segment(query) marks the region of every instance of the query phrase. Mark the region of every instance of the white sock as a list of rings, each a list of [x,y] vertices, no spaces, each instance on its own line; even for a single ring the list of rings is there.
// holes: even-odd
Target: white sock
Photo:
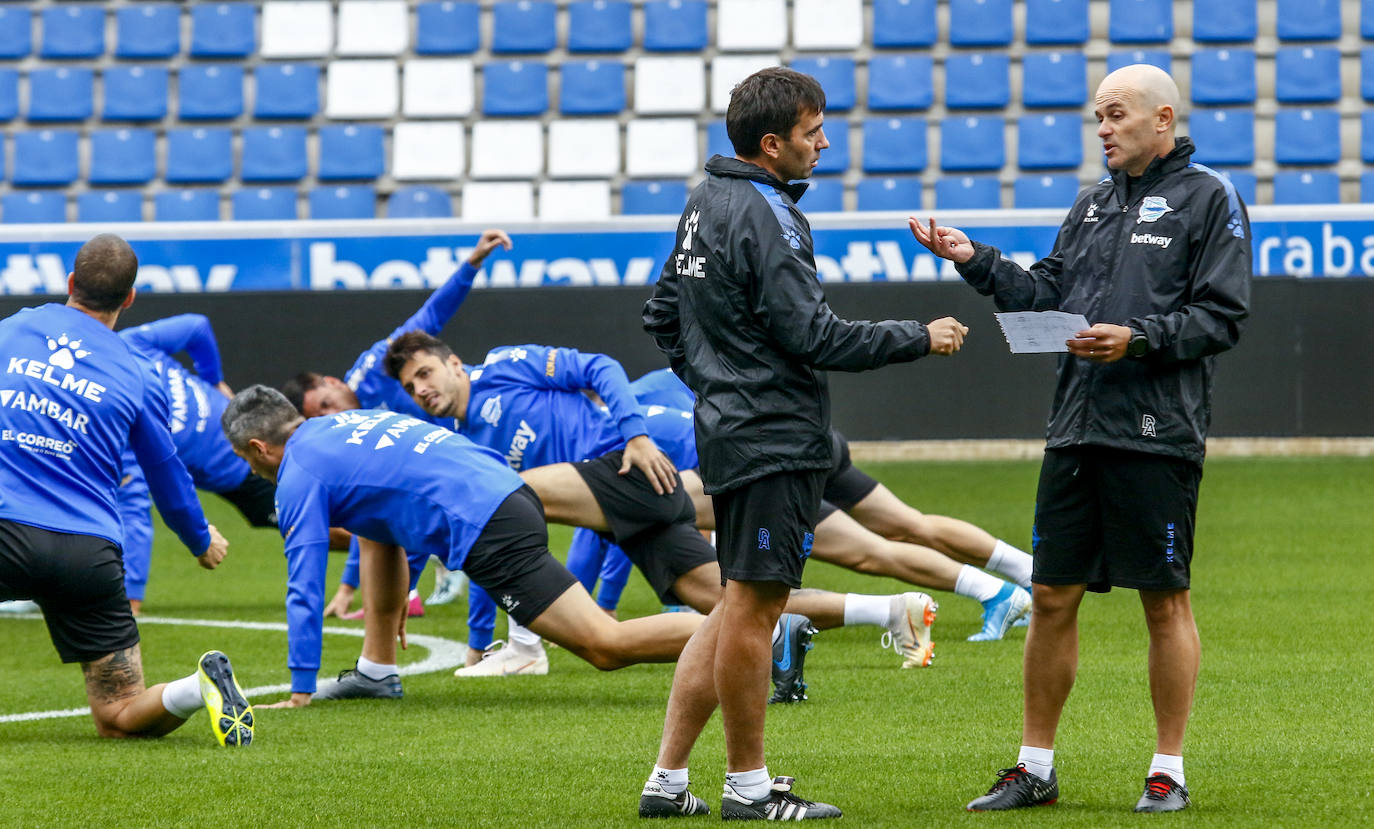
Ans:
[[[542,649],[542,641],[540,636],[526,628],[511,621],[509,625],[508,636],[509,640],[519,650],[527,653]]]
[[[775,623],[771,636],[770,641],[774,643],[780,639],[782,630],[781,627],[781,622],[779,618],[779,621]]]
[[[887,626],[891,616],[892,595],[869,595],[849,593],[845,595],[844,608],[844,626],[862,625]]]
[[[169,682],[164,688],[162,695],[162,705],[170,714],[183,719],[187,719],[203,706],[200,690],[198,674],[192,674],[186,677]]]
[[[677,795],[686,790],[689,784],[688,769],[665,769],[659,766],[655,765],[649,781],[657,784],[666,792],[673,795]]]
[[[987,568],[1006,577],[1023,588],[1029,589],[1031,585],[1032,563],[1032,556],[999,539],[995,543],[994,549],[988,561]]]
[[[1022,745],[1018,758],[1018,764],[1025,766],[1026,770],[1047,781],[1054,770],[1054,750]]]
[[[770,790],[772,780],[766,767],[755,770],[726,774],[726,784],[740,796],[753,800],[759,800],[767,796]]]
[[[962,565],[956,580],[954,591],[957,595],[968,597],[980,602],[986,601],[997,595],[1005,584],[1002,580],[983,571],[968,565]]]
[[[1183,756],[1161,754],[1155,753],[1152,758],[1150,767],[1147,777],[1162,773],[1168,775],[1181,786],[1186,786],[1183,768]]]
[[[377,663],[360,656],[356,665],[357,671],[364,676],[374,680],[380,680],[393,675],[398,675],[398,667],[394,664],[385,664]]]

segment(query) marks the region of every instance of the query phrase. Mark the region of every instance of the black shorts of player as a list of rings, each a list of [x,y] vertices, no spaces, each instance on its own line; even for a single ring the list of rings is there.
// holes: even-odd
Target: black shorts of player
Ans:
[[[1046,450],[1039,481],[1033,537],[1033,582],[1043,584],[1086,584],[1089,590],[1107,593],[1113,586],[1147,590],[1185,589],[1189,587],[1197,499],[1202,472],[1201,466],[1181,458],[1105,447],[1085,446]]]
[[[775,582],[797,588],[801,586],[803,567],[811,552],[826,474],[824,469],[782,472],[766,476],[737,488],[712,495],[717,527],[717,548],[723,580]]]
[[[64,663],[91,662],[138,644],[139,634],[124,588],[124,571],[120,548],[110,540],[90,535],[61,533],[0,519],[0,600],[31,599],[41,607],[52,641]]]
[[[716,552],[695,528],[695,511],[690,497],[680,484],[669,494],[657,494],[642,471],[634,467],[625,475],[619,475],[624,453],[618,450],[597,458],[579,463],[574,466],[588,486],[601,509],[611,530],[610,537],[642,572],[657,595],[667,605],[683,604],[672,590],[672,584],[682,575],[697,567],[716,561]]]
[[[506,498],[493,514],[470,549],[462,568],[471,581],[479,585],[519,624],[528,625],[578,581],[549,551],[547,529],[543,506],[530,486],[523,486]]]
[[[849,511],[877,488],[879,482],[865,473],[853,466],[848,441],[840,432],[831,429],[834,463],[826,478],[823,494],[823,499],[841,510]]]
[[[235,506],[249,523],[255,527],[269,527],[274,528],[278,526],[275,502],[275,484],[251,472],[236,488],[217,494]]]

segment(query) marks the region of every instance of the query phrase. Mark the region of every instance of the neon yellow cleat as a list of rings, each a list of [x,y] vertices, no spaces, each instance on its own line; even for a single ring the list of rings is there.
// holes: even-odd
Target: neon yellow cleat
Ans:
[[[204,654],[199,661],[198,674],[202,700],[210,716],[212,731],[220,746],[237,747],[251,744],[254,731],[252,708],[246,699],[234,676],[232,666],[227,656],[219,651],[213,650]]]

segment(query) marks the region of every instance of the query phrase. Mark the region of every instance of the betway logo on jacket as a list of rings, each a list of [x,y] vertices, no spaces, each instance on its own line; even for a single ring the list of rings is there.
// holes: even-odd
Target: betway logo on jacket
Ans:
[[[1131,244],[1137,244],[1156,245],[1164,249],[1168,247],[1174,238],[1170,237],[1153,235],[1148,233],[1132,233],[1130,241]]]

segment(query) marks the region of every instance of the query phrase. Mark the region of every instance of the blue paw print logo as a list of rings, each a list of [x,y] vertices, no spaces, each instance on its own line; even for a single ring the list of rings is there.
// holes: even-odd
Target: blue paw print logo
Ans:
[[[792,249],[800,249],[800,233],[794,228],[785,228],[782,232],[782,236]]]
[[[65,370],[70,370],[74,367],[76,359],[83,359],[91,353],[81,348],[82,340],[70,340],[64,332],[59,338],[47,338],[47,346],[51,353],[48,362]]]

